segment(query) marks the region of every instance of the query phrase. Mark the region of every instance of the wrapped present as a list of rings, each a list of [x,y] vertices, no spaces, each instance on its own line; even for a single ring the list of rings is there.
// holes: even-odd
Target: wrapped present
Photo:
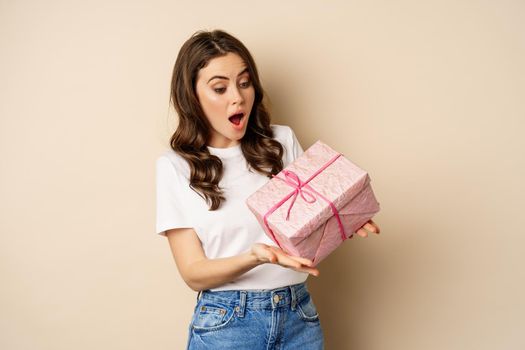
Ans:
[[[257,219],[268,236],[282,249],[290,255],[304,257],[312,260],[314,267],[361,227],[379,211],[379,205],[372,190],[368,173],[324,143],[319,140],[310,147],[298,158],[246,199],[246,204]]]

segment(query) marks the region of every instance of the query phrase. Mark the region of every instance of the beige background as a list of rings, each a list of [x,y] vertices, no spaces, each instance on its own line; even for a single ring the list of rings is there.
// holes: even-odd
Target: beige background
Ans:
[[[181,281],[165,238],[155,235],[155,159],[166,146],[176,122],[168,105],[170,76],[179,47],[195,30],[222,28],[239,37],[255,56],[276,123],[292,125],[305,149],[320,138],[368,171],[382,210],[375,218],[382,230],[381,235],[347,242],[320,265],[321,277],[309,277],[309,285],[320,313],[328,349],[402,350],[407,349],[524,349],[525,233],[522,225],[525,169],[523,132],[525,128],[525,4],[521,1],[325,1],[206,2],[144,1],[0,1],[0,213],[0,349],[182,349],[186,343],[188,324],[197,294]]]

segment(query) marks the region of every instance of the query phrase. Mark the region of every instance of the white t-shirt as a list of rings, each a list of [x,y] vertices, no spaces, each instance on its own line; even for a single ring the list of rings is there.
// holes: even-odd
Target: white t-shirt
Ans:
[[[250,169],[239,145],[226,148],[216,148],[208,146],[210,153],[219,157],[223,163],[223,176],[219,184],[224,190],[225,199],[217,210],[210,211],[207,202],[189,187],[190,169],[185,159],[169,148],[156,161],[157,209],[156,233],[164,236],[167,229],[193,227],[201,242],[205,255],[210,259],[234,256],[249,251],[254,243],[259,242],[274,246],[277,246],[265,233],[256,218],[246,205],[244,201],[270,179],[266,176]],[[254,268],[232,281],[210,290],[228,290],[271,289],[303,282],[307,279],[309,273],[299,272],[276,264],[266,263]],[[290,126],[273,124],[274,139],[280,142],[284,147],[283,162],[284,168],[302,154],[303,150]]]

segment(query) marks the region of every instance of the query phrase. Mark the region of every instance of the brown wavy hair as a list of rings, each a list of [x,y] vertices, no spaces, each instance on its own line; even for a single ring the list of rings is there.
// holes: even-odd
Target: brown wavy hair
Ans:
[[[219,30],[207,31],[201,30],[196,32],[184,43],[179,52],[173,70],[170,100],[173,104],[179,118],[178,126],[170,140],[170,147],[185,159],[190,167],[190,187],[206,201],[209,206],[209,210],[216,210],[225,198],[219,184],[223,174],[223,165],[220,158],[210,153],[206,146],[211,135],[211,126],[201,107],[196,94],[196,82],[199,70],[205,67],[211,59],[231,53],[238,54],[247,66],[249,74],[255,93],[254,103],[249,117],[246,132],[241,141],[241,151],[252,169],[270,178],[274,175],[279,173],[283,168],[282,156],[284,151],[282,145],[277,141],[273,139],[273,132],[270,126],[270,115],[263,102],[264,93],[259,78],[254,60],[245,46],[237,39],[225,31]]]

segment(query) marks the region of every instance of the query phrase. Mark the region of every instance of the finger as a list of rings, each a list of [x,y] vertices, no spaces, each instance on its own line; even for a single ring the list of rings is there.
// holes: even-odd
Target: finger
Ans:
[[[378,226],[373,225],[370,223],[365,223],[365,225],[363,225],[363,228],[371,232],[378,233],[379,233],[379,231],[377,227]]]
[[[285,253],[281,251],[275,251],[275,253],[277,257],[278,263],[286,267],[290,267],[299,268],[302,266],[302,263],[293,259]]]
[[[362,237],[367,237],[368,234],[367,233],[364,229],[358,229],[360,230],[356,231],[357,234]]]
[[[318,271],[320,270],[308,268],[303,268],[299,271],[309,273],[311,275],[317,277],[319,277],[320,272]]]
[[[369,223],[374,226],[377,230],[377,233],[380,233],[380,229],[378,225],[372,220],[370,218]]]
[[[266,246],[264,249],[265,253],[266,253],[265,255],[269,262],[273,264],[277,263],[278,260],[280,260],[272,246]]]
[[[356,232],[359,236],[364,237],[366,238],[368,235],[368,234],[365,230],[361,228],[362,229],[360,229]]]
[[[277,261],[277,257],[270,249],[266,248],[264,248],[261,254],[263,258],[264,258],[269,261],[267,262],[274,263]]]
[[[320,273],[318,269],[305,267],[301,268],[291,268],[299,272],[305,272],[314,275],[316,277],[318,277]]]
[[[312,265],[312,261],[309,259],[296,256],[288,255],[291,259],[295,260],[302,264],[307,266],[311,266]]]
[[[309,266],[312,265],[312,261],[309,259],[298,256],[293,256],[288,254],[281,249],[277,247],[272,247],[272,251],[280,256],[283,256],[294,261],[295,261],[301,265],[305,265]]]

